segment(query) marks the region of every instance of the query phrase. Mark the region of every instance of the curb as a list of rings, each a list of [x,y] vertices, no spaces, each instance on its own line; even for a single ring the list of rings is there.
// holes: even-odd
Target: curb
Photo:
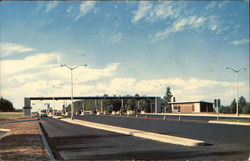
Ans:
[[[63,121],[75,124],[77,124],[88,127],[93,128],[109,131],[123,134],[127,135],[131,135],[137,137],[143,138],[166,143],[181,145],[186,146],[194,146],[209,145],[203,141],[199,140],[185,138],[181,137],[173,136],[162,134],[150,132],[148,132],[140,130],[126,128],[109,125],[97,123],[90,122],[86,121],[78,120],[72,120],[68,118],[66,119],[60,119]]]
[[[0,131],[8,132],[12,130],[9,129],[0,129]]]
[[[246,126],[250,126],[250,123],[235,122],[225,121],[210,120],[209,120],[208,123],[218,124],[222,124],[235,125]]]
[[[56,161],[50,147],[49,146],[49,145],[43,131],[44,130],[40,122],[38,122],[39,126],[39,130],[42,138],[42,141],[47,152],[51,161]]]
[[[0,131],[6,132],[6,134],[5,134],[1,136],[0,135],[0,140],[6,136],[10,134],[8,133],[12,130],[8,129],[0,129]]]

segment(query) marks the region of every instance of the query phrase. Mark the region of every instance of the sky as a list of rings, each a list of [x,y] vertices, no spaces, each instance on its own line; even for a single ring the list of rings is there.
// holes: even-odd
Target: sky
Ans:
[[[227,66],[236,69],[247,68],[239,73],[239,96],[244,96],[249,102],[249,1],[243,1],[121,1],[107,1],[103,2],[93,1],[32,1],[16,2],[6,1],[0,3],[0,58],[1,76],[0,80],[1,96],[12,101],[15,108],[23,108],[23,97],[70,96],[70,70],[65,67],[60,67],[60,64],[66,64],[70,67],[87,64],[87,67],[79,67],[73,71],[74,83],[74,96],[100,96],[104,94],[113,95],[142,95],[163,97],[168,85],[177,101],[206,101],[211,102],[215,99],[221,99],[222,105],[229,105],[235,97],[235,72],[223,68]],[[34,109],[42,108],[44,102],[33,103]]]

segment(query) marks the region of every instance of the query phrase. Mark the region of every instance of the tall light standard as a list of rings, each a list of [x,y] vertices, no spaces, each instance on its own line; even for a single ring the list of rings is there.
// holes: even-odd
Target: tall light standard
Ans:
[[[229,70],[233,70],[231,71],[235,72],[236,76],[236,116],[240,115],[239,114],[238,103],[238,73],[242,70],[246,70],[246,68],[242,68],[238,70],[236,70],[230,67],[225,67],[225,69]]]
[[[53,96],[53,103],[52,116],[54,116],[55,112],[55,96]],[[47,86],[49,86],[53,88],[54,89],[57,87],[61,86],[64,84],[62,83],[56,85],[52,85],[48,83],[47,82]]]
[[[73,70],[81,66],[83,66],[87,67],[87,64],[83,65],[76,66],[72,67],[67,66],[66,64],[62,64],[61,67],[65,67],[64,66],[68,68],[69,70],[70,68],[71,74],[71,103],[72,101],[71,110],[71,118],[73,121],[73,114],[74,110],[73,105],[74,107],[73,102]]]

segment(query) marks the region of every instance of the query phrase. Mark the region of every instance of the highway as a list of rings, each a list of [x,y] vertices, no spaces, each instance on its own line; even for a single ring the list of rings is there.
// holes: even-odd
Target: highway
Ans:
[[[83,116],[75,116],[75,119],[78,119],[129,128],[171,135],[202,140],[204,140],[210,144],[206,146],[188,147],[143,139],[132,136],[126,135],[90,128],[79,125],[70,124],[63,121],[50,118],[42,118],[40,121],[48,134],[50,143],[57,159],[110,159],[139,159],[182,160],[247,160],[249,156],[250,141],[250,127],[248,126],[225,125],[209,124],[205,122],[181,122],[170,120],[166,120],[148,119],[106,116],[95,116],[85,115]]]

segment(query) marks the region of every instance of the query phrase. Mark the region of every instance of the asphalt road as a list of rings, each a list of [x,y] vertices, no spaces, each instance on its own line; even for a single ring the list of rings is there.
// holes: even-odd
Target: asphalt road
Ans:
[[[209,124],[202,122],[182,122],[162,120],[148,119],[123,118],[107,116],[76,116],[75,119],[79,119],[96,122],[143,130],[171,135],[204,140],[212,145],[208,146],[188,147],[177,145],[163,143],[134,137],[86,127],[80,125],[76,125],[50,118],[42,118],[41,122],[50,137],[49,141],[55,154],[58,159],[79,159],[83,160],[96,159],[143,159],[150,160],[154,159],[167,160],[247,160],[249,157],[250,141],[250,127],[248,126],[223,125]]]

